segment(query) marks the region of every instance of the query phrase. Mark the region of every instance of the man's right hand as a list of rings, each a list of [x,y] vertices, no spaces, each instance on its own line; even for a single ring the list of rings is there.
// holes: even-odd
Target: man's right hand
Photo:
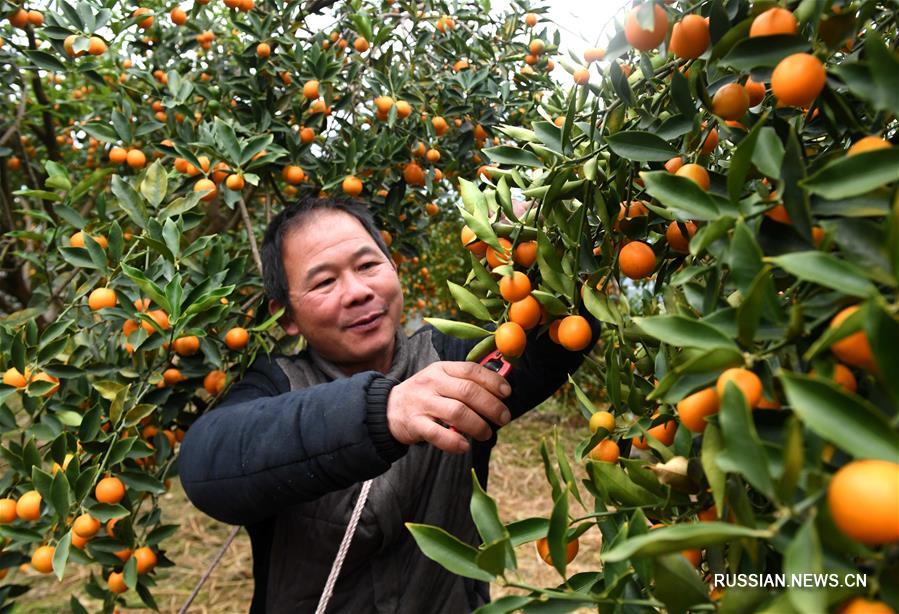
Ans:
[[[407,445],[425,441],[447,452],[464,454],[470,445],[464,433],[480,441],[487,441],[493,434],[487,420],[498,426],[506,425],[511,418],[508,408],[501,400],[511,394],[511,388],[504,378],[491,370],[472,362],[441,361],[433,363],[411,377],[393,387],[387,401],[387,419],[390,432],[397,441]],[[453,427],[457,432],[440,425],[437,420]]]

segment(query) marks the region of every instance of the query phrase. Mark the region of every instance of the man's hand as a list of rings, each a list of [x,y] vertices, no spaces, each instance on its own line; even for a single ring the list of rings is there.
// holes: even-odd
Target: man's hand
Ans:
[[[509,396],[511,389],[504,378],[491,370],[472,362],[441,361],[433,363],[393,388],[387,401],[387,417],[389,429],[394,438],[401,443],[409,444],[425,441],[449,453],[465,453],[470,445],[464,434],[469,435],[480,441],[488,440],[493,433],[485,419],[499,426],[507,424],[511,418],[508,408],[500,399]],[[436,419],[455,428],[457,432],[438,424]]]

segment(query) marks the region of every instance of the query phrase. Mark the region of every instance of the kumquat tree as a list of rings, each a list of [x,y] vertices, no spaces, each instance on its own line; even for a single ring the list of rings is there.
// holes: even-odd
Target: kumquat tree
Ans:
[[[584,367],[605,382],[601,397],[576,391],[584,422],[583,441],[571,452],[552,440],[541,449],[551,496],[546,515],[503,524],[495,502],[474,482],[471,510],[483,541],[476,549],[436,527],[408,524],[425,554],[457,574],[521,590],[480,608],[482,612],[562,612],[584,607],[604,612],[668,611],[889,613],[899,610],[899,152],[899,39],[896,2],[742,1],[648,2],[629,3],[607,45],[563,63],[577,85],[546,95],[540,104],[544,120],[503,126],[501,144],[484,152],[496,166],[483,177],[460,178],[463,246],[470,254],[470,275],[451,289],[460,309],[486,326],[437,318],[431,323],[454,335],[479,341],[472,358],[495,347],[513,361],[535,337],[545,335],[573,352],[590,343],[589,315],[602,322],[602,337]],[[531,542],[559,577],[552,587],[535,586],[519,579],[515,547]],[[579,538],[589,530],[601,533],[601,549],[579,548]],[[594,571],[567,575],[575,555]],[[516,212],[513,195],[529,204]]]
[[[20,567],[61,579],[74,566],[89,566],[88,607],[73,595],[67,606],[73,611],[111,611],[119,606],[154,608],[155,569],[173,566],[165,545],[179,531],[160,503],[177,471],[177,448],[190,424],[215,402],[261,351],[296,351],[302,341],[281,336],[263,298],[258,242],[273,212],[304,193],[359,198],[370,205],[399,263],[405,283],[422,291],[407,293],[407,306],[419,309],[423,291],[439,292],[418,258],[424,258],[433,224],[455,219],[453,180],[475,176],[486,161],[480,148],[498,143],[498,125],[535,121],[552,62],[543,51],[556,48],[559,37],[525,15],[526,5],[490,12],[484,2],[197,0],[183,4],[146,0],[139,3],[51,0],[20,3],[1,0],[0,95],[0,362],[0,456],[0,578],[0,604],[27,599],[31,584],[18,581]],[[532,38],[542,47],[530,53]]]

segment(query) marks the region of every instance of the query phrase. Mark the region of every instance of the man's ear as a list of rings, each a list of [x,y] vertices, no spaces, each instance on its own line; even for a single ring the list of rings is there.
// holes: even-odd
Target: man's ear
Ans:
[[[300,334],[299,327],[293,319],[288,310],[285,310],[284,314],[278,319],[278,323],[289,336],[296,336]],[[274,299],[270,299],[268,304],[270,314],[273,315],[284,305]]]

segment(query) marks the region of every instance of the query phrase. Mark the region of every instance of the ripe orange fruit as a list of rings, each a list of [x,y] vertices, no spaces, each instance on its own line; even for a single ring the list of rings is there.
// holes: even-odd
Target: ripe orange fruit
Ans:
[[[203,387],[211,395],[216,396],[224,390],[227,380],[227,374],[220,370],[213,370],[204,377]]]
[[[578,68],[573,72],[572,76],[575,83],[579,85],[585,85],[589,82],[590,76],[588,68]]]
[[[425,209],[427,214],[431,217],[436,216],[439,212],[439,206],[435,203],[431,202],[425,205]]]
[[[744,86],[749,97],[749,103],[750,107],[755,107],[763,101],[766,91],[764,83],[754,82],[750,76],[747,80]]]
[[[200,198],[201,200],[207,202],[211,201],[216,197],[217,191],[217,187],[213,181],[206,178],[202,178],[195,183],[193,189],[194,192],[206,192],[206,194]]]
[[[701,563],[702,554],[700,549],[690,549],[681,551],[681,554],[695,567],[699,567]]]
[[[842,362],[853,366],[860,367],[872,372],[877,370],[869,341],[864,330],[860,330],[834,343],[830,348],[833,354]],[[850,316],[858,310],[858,306],[854,305],[841,310],[831,321],[829,328],[834,328],[839,326]]]
[[[681,423],[690,431],[694,433],[703,433],[707,426],[705,418],[719,412],[719,399],[717,391],[713,386],[691,394],[677,403],[677,412]]]
[[[584,58],[587,63],[591,63],[595,61],[601,61],[605,58],[606,50],[603,48],[593,47],[595,48],[588,48],[584,53]]]
[[[726,120],[737,120],[745,115],[750,105],[749,95],[744,87],[738,83],[729,83],[717,90],[712,101],[713,109],[713,113]]]
[[[247,346],[249,339],[249,333],[245,328],[239,327],[234,327],[227,331],[225,338],[225,343],[228,348],[234,351],[242,349]]]
[[[779,62],[772,73],[771,82],[772,93],[782,105],[808,107],[821,92],[826,82],[826,72],[822,63],[815,56],[805,53],[796,53],[785,58]]]
[[[71,236],[69,240],[70,247],[74,247],[85,248],[84,234],[83,231],[78,231]],[[108,242],[105,236],[99,235],[90,237],[99,244],[101,248],[106,249],[108,246]]]
[[[855,377],[851,370],[841,363],[835,363],[831,379],[838,384],[850,392],[855,392],[857,389],[857,382]],[[813,368],[809,373],[810,376],[815,377],[818,375]]]
[[[227,176],[225,183],[227,188],[233,191],[238,191],[242,190],[245,186],[245,181],[242,175],[236,173]]]
[[[378,112],[382,114],[387,114],[394,105],[395,103],[393,98],[389,96],[379,96],[374,99],[375,106]]]
[[[111,476],[99,481],[95,488],[95,497],[98,502],[113,504],[119,503],[124,497],[125,493],[125,487],[119,478]]]
[[[701,56],[709,46],[710,40],[709,25],[701,15],[691,14],[685,16],[682,20],[674,25],[668,46],[670,51],[679,57],[686,59],[695,59]]]
[[[97,534],[101,527],[101,522],[87,513],[79,515],[73,523],[73,532],[80,537],[85,538],[90,538]]]
[[[18,517],[16,511],[16,501],[9,498],[0,499],[0,524],[8,524],[14,522]]]
[[[549,327],[547,331],[550,338],[555,344],[560,344],[558,336],[558,330],[560,326],[562,321],[561,319],[557,319],[552,322]]]
[[[266,59],[270,57],[271,53],[271,48],[269,44],[262,42],[257,45],[256,50],[256,55],[261,59]]]
[[[163,380],[166,386],[172,386],[178,383],[187,379],[178,369],[174,368],[167,368],[163,373]]]
[[[536,542],[537,551],[542,560],[549,565],[553,564],[552,559],[549,552],[549,548],[547,538],[543,537]],[[569,563],[575,558],[579,550],[579,539],[575,539],[567,543],[566,556],[566,562]]]
[[[710,178],[706,169],[698,164],[691,163],[689,164],[684,164],[675,174],[678,176],[684,177],[691,180],[701,187],[704,190],[708,190],[710,186]]]
[[[588,453],[588,457],[593,460],[612,463],[617,463],[620,456],[620,449],[618,443],[611,439],[603,439]]]
[[[681,253],[689,253],[689,241],[695,234],[697,230],[697,226],[692,222],[683,222],[681,223],[686,230],[686,234],[684,234],[684,230],[679,226],[677,221],[672,221],[667,228],[665,235],[668,243],[672,250]]]
[[[59,379],[55,377],[45,373],[36,373],[32,379],[32,381],[45,381],[59,384]],[[52,395],[60,387],[57,385],[45,392],[42,396],[46,397]]]
[[[412,107],[408,102],[400,100],[395,103],[397,112],[397,116],[401,119],[408,117],[412,111]]]
[[[115,552],[113,554],[123,562],[127,562],[131,558],[132,554],[132,550],[127,547],[123,549]]]
[[[622,274],[632,279],[642,279],[651,276],[656,266],[656,259],[652,248],[646,243],[639,241],[632,241],[622,247],[619,252],[618,259],[619,268]]]
[[[177,6],[170,11],[170,17],[173,23],[179,26],[184,25],[187,21],[187,14],[184,10]]]
[[[827,490],[828,507],[835,524],[846,536],[869,545],[879,545],[899,541],[899,516],[896,512],[899,507],[899,463],[869,459],[850,462],[838,470],[833,476]]]
[[[147,156],[139,149],[129,149],[124,161],[127,162],[130,167],[136,170],[143,167],[147,162]]]
[[[896,614],[894,609],[882,601],[868,600],[861,596],[857,596],[846,602],[842,607],[837,610],[840,614]]]
[[[192,356],[200,349],[200,341],[198,337],[191,335],[177,338],[173,343],[173,348],[176,353],[182,356]]]
[[[535,327],[539,324],[541,318],[542,312],[540,304],[533,296],[528,295],[522,299],[512,303],[509,309],[509,320],[520,325],[525,330],[529,330]]]
[[[363,192],[363,184],[361,180],[352,175],[347,175],[342,182],[342,190],[348,195],[352,197],[357,197]]]
[[[282,173],[282,177],[288,184],[297,185],[304,181],[306,177],[304,170],[299,165],[288,165],[283,168]]]
[[[170,327],[168,316],[164,310],[153,310],[148,312],[148,316],[163,330],[168,330]],[[142,321],[141,325],[147,332],[149,336],[156,332],[156,328],[148,322]]]
[[[527,13],[525,16],[525,23],[530,27],[534,27],[538,22],[538,16],[533,13]]]
[[[781,34],[786,35],[795,35],[798,31],[798,22],[795,16],[789,11],[785,9],[776,7],[765,11],[757,16],[753,21],[750,28],[749,36],[753,37],[768,36]]]
[[[108,156],[111,163],[118,164],[122,164],[127,160],[128,152],[127,150],[121,147],[116,147],[110,148]]]
[[[88,541],[90,541],[89,538],[84,538],[73,532],[71,538],[71,543],[73,547],[83,550]]]
[[[656,3],[653,8],[654,24],[652,30],[644,30],[638,21],[637,16],[640,6],[634,7],[627,15],[624,25],[625,36],[629,44],[634,48],[641,51],[649,51],[656,48],[664,41],[668,27],[668,18],[663,8]]]
[[[354,41],[353,46],[356,51],[360,53],[366,52],[370,47],[369,43],[365,37],[359,36]]]
[[[604,428],[610,433],[614,432],[615,424],[615,417],[610,412],[604,411],[598,411],[593,413],[589,421],[589,428],[591,433],[595,433],[600,428]]]
[[[716,384],[716,388],[718,397],[723,399],[727,382],[733,382],[742,392],[750,408],[755,408],[761,400],[763,391],[762,383],[758,376],[750,370],[743,368],[731,368],[724,371],[719,377]]]
[[[647,430],[650,435],[661,442],[664,446],[669,446],[673,443],[677,428],[677,423],[673,420],[669,420]],[[635,447],[645,450],[650,448],[649,443],[645,437],[634,437],[632,440]],[[658,416],[658,412],[651,417],[654,421]]]
[[[92,55],[101,55],[106,52],[107,46],[105,42],[102,38],[95,36],[91,36],[89,39],[89,44],[88,53]]]
[[[38,547],[33,554],[31,558],[31,566],[37,571],[45,574],[50,573],[54,570],[52,564],[55,551],[55,547],[44,545]]]
[[[112,571],[107,578],[107,583],[110,591],[118,594],[126,592],[128,589],[127,585],[125,584],[123,572],[118,572]]]
[[[41,510],[42,497],[39,492],[34,489],[23,494],[16,503],[16,513],[18,517],[23,520],[31,521],[39,519]]]
[[[116,306],[117,300],[115,293],[111,288],[97,288],[90,293],[88,300],[88,304],[91,310],[96,311],[105,308],[111,308]]]
[[[448,129],[448,125],[446,121],[443,117],[439,116],[435,116],[431,121],[433,127],[437,136],[442,136],[446,133]]]
[[[708,155],[716,148],[719,141],[718,133],[716,128],[713,128],[709,133],[706,138],[701,148],[701,153],[704,155]],[[703,124],[703,129],[705,128],[705,124]]]
[[[502,277],[499,284],[500,293],[504,300],[511,302],[521,301],[530,295],[532,287],[529,278],[523,272],[515,271],[511,275]]]
[[[847,151],[847,156],[864,152],[888,148],[892,146],[890,142],[878,136],[871,135],[862,138],[854,143]]]
[[[405,182],[410,185],[421,186],[425,186],[425,175],[423,169],[415,162],[413,161],[406,164],[404,168],[403,175]]]
[[[19,8],[8,16],[9,21],[12,26],[16,28],[23,29],[29,22],[28,12],[21,8]]]
[[[470,63],[464,59],[460,59],[454,63],[453,68],[453,72],[459,72],[462,70],[468,69],[470,67]]]
[[[664,166],[666,170],[670,173],[674,174],[684,165],[685,161],[682,156],[678,156],[668,160]]]
[[[433,148],[428,150],[425,157],[429,162],[434,163],[440,160],[441,156],[439,150]]]
[[[533,265],[537,257],[537,241],[524,241],[515,246],[512,257],[514,262],[520,266],[527,268]]]
[[[15,368],[13,367],[4,372],[2,382],[7,385],[13,386],[20,389],[26,387],[29,379],[31,379],[31,375],[30,370],[26,367],[24,375]]]
[[[592,331],[588,322],[585,318],[579,315],[569,315],[561,320],[557,332],[559,343],[569,351],[579,351],[584,349],[589,345],[592,338]]]
[[[511,256],[511,243],[508,239],[500,238],[497,240],[503,249],[502,253],[498,252],[492,247],[487,247],[486,255],[488,264],[491,269],[509,263]]]
[[[462,228],[460,236],[461,240],[464,247],[478,258],[483,258],[486,254],[488,247],[483,241],[478,240],[476,235],[473,230],[466,225]]]
[[[154,22],[154,17],[151,15],[147,15],[149,16],[143,18],[136,21],[137,24],[140,29],[147,29],[151,27]],[[132,17],[138,18],[140,16],[149,14],[150,10],[144,7],[139,7],[132,13]]]
[[[319,98],[319,81],[315,80],[310,80],[303,84],[303,93],[305,98],[309,100],[314,100]]]
[[[151,548],[144,546],[134,551],[133,556],[135,557],[137,564],[137,572],[141,575],[150,571],[157,565],[157,557],[155,553]]]
[[[497,349],[505,356],[510,357],[516,357],[521,355],[525,348],[527,340],[526,334],[523,328],[518,324],[514,322],[505,322],[498,327],[495,333],[495,340]]]

